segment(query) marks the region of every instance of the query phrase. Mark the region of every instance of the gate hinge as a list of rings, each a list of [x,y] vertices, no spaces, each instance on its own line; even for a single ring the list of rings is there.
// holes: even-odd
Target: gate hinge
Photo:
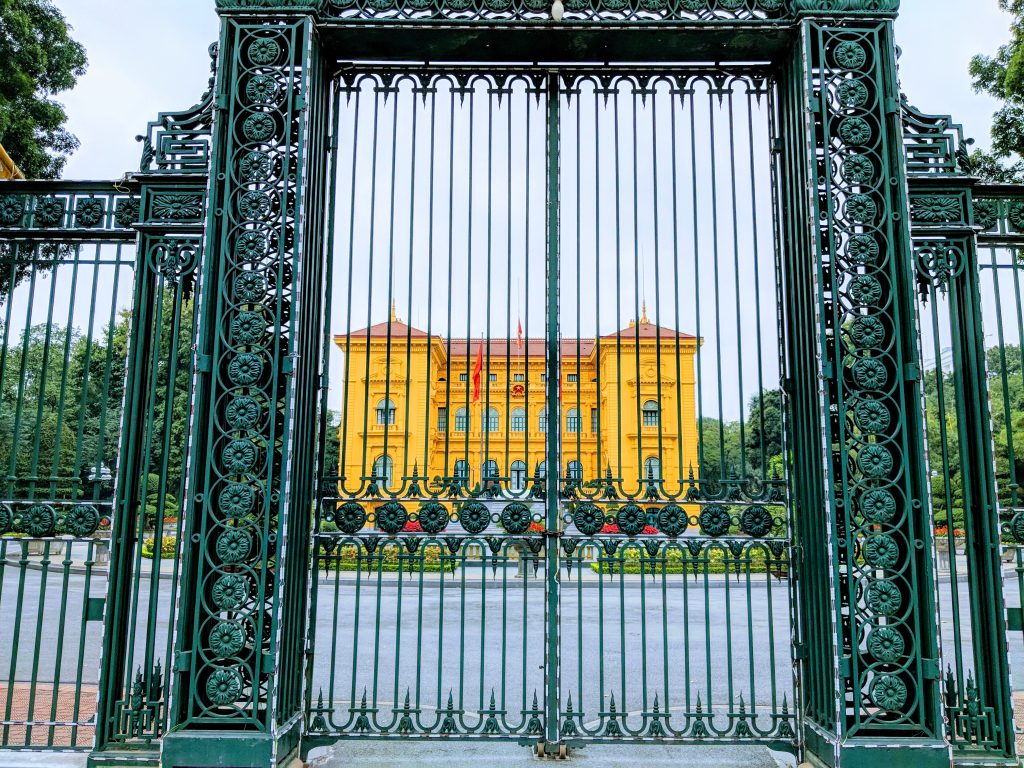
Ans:
[[[904,368],[904,378],[908,381],[920,381],[920,367],[915,363],[907,363]]]
[[[834,370],[833,364],[830,362],[825,362],[822,367],[822,378],[829,380],[833,380],[835,375]]]
[[[210,355],[204,354],[197,354],[196,363],[196,368],[197,372],[206,373],[210,373],[212,370],[212,359]]]
[[[1024,610],[1020,607],[1007,607],[1007,628],[1011,631],[1020,631],[1024,630]]]
[[[216,96],[215,102],[215,109],[222,111],[227,109],[229,102],[229,95],[226,93],[221,93]]]
[[[298,354],[291,354],[284,357],[282,361],[282,373],[288,375],[294,372],[299,356]]]
[[[801,661],[806,660],[808,656],[806,643],[798,643],[793,645],[792,653],[793,653],[793,661]]]
[[[85,611],[85,621],[102,621],[104,616],[105,604],[105,598],[101,597],[89,597],[86,602]]]
[[[849,679],[852,675],[852,661],[850,656],[844,656],[839,659],[839,674],[844,679]]]
[[[187,672],[191,670],[191,652],[185,651],[180,652],[176,652],[174,659],[174,672]]]
[[[294,103],[295,110],[300,112],[306,109],[306,101],[304,96],[300,94],[296,96]]]
[[[887,97],[885,104],[885,112],[889,115],[898,114],[902,115],[902,108],[898,100],[892,97]]]
[[[941,668],[937,659],[922,659],[922,671],[925,678],[931,680],[942,680]]]
[[[812,111],[816,113],[820,113],[822,108],[821,103],[821,98],[816,94],[809,97],[809,106]]]

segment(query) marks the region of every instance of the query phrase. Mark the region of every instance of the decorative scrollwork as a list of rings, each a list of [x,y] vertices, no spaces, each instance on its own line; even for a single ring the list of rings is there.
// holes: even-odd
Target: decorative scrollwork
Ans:
[[[888,711],[901,711],[906,704],[908,693],[906,685],[900,678],[892,675],[879,675],[871,685],[870,696],[877,706]]]
[[[635,536],[641,534],[647,525],[647,517],[646,513],[639,505],[633,504],[626,504],[619,509],[616,518],[616,522],[621,532],[629,536]]]
[[[343,504],[334,512],[334,522],[343,533],[349,534],[353,534],[357,533],[365,527],[368,518],[364,509],[360,504],[351,501]]]
[[[902,595],[898,587],[890,581],[884,580],[874,580],[867,589],[867,603],[869,608],[878,615],[891,616],[898,614],[902,604]]]
[[[225,416],[229,425],[234,429],[252,429],[257,425],[262,415],[262,410],[258,402],[250,396],[239,396],[232,399],[227,407]]]
[[[435,501],[430,501],[423,504],[420,508],[418,515],[418,521],[423,531],[431,534],[435,534],[445,530],[449,524],[450,520],[448,511],[443,504]]]
[[[221,610],[237,610],[248,600],[250,595],[248,578],[234,574],[225,574],[218,577],[214,583],[211,595],[214,605]]]
[[[376,510],[376,524],[379,529],[389,534],[397,534],[403,529],[408,522],[409,518],[407,510],[400,502],[392,500],[380,505]]]
[[[31,537],[46,537],[53,535],[56,522],[56,514],[51,506],[44,504],[35,504],[25,509],[21,514],[19,528],[22,532]]]
[[[46,197],[38,199],[34,211],[34,218],[36,226],[45,227],[55,227],[61,223],[66,213],[66,205],[64,200],[54,197]]]
[[[505,506],[501,514],[501,523],[507,533],[514,535],[518,535],[526,532],[529,528],[532,518],[529,508],[523,504],[516,501]]]
[[[663,507],[658,514],[658,529],[667,536],[673,538],[685,533],[689,526],[689,517],[684,509],[678,504],[671,503]]]
[[[95,533],[98,528],[101,518],[99,512],[93,505],[79,504],[71,508],[64,517],[63,526],[64,530],[70,535],[77,538],[85,538]]]
[[[868,650],[875,658],[882,662],[891,663],[902,657],[905,651],[905,641],[900,633],[887,627],[881,627],[872,631],[868,638]]]
[[[247,472],[253,468],[256,462],[257,455],[256,446],[249,440],[237,439],[231,441],[224,449],[222,461],[229,472],[239,474]]]
[[[202,194],[178,193],[163,193],[153,197],[151,208],[153,217],[160,220],[173,221],[192,221],[201,219],[203,214],[203,198]]]
[[[871,522],[878,523],[888,523],[893,519],[896,513],[896,502],[891,492],[884,489],[872,489],[862,493],[860,504],[862,514]]]
[[[459,523],[466,532],[472,534],[478,534],[487,529],[491,522],[491,514],[485,505],[479,502],[471,501],[462,505],[458,515]]]
[[[75,208],[75,225],[84,228],[92,228],[101,223],[105,214],[105,208],[103,200],[98,198],[82,198],[77,201]]]
[[[249,557],[252,547],[251,537],[245,531],[237,529],[227,529],[221,533],[216,542],[216,553],[225,563],[232,564],[243,562]]]
[[[732,517],[727,507],[720,505],[710,505],[703,508],[699,516],[699,525],[702,532],[706,535],[714,537],[722,536],[728,533],[732,524]]]
[[[225,669],[221,668],[214,671],[208,679],[205,687],[207,696],[214,705],[225,706],[236,702],[242,693],[243,681],[239,672],[235,669]]]
[[[891,569],[899,562],[899,547],[893,537],[887,534],[882,533],[869,536],[863,544],[864,561],[872,567],[883,569]]]
[[[245,637],[241,627],[237,622],[229,620],[222,620],[211,630],[209,642],[211,651],[216,655],[222,657],[229,657],[234,656],[240,652],[244,646]]]
[[[871,444],[860,449],[857,455],[857,465],[866,476],[875,478],[886,476],[893,471],[894,462],[892,454],[889,449],[883,446]]]
[[[740,526],[742,531],[748,535],[755,538],[762,538],[770,533],[774,525],[774,520],[770,512],[763,506],[757,505],[746,508],[740,516]]]
[[[13,226],[20,223],[24,213],[24,200],[21,196],[11,195],[4,195],[0,197],[0,225],[5,226]]]
[[[573,513],[573,522],[579,531],[586,536],[592,536],[600,533],[605,523],[605,515],[603,510],[596,504],[589,502],[584,502],[577,505]]]

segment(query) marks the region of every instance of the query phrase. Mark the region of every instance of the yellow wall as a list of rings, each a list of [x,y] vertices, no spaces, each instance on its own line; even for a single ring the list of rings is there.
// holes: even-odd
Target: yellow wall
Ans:
[[[526,463],[527,483],[544,456],[544,433],[539,430],[545,390],[543,344],[540,340],[525,342],[521,353],[515,340],[491,342],[489,360],[486,343],[480,402],[472,403],[472,370],[479,341],[453,343],[450,355],[445,341],[404,325],[394,318],[371,328],[334,338],[346,356],[345,397],[341,428],[340,474],[344,478],[342,494],[355,496],[378,458],[387,454],[393,462],[393,490],[416,471],[420,477],[453,477],[457,459],[468,459],[470,486],[480,481],[485,457],[497,462],[500,477],[510,478],[513,461]],[[666,490],[675,494],[688,478],[690,469],[698,476],[694,365],[698,339],[646,323],[646,317],[618,333],[583,341],[579,357],[575,340],[563,340],[561,417],[562,427],[561,476],[565,476],[569,461],[580,460],[584,482],[603,476],[610,465],[614,477],[621,477],[627,493],[641,490],[645,459],[659,456]],[[660,403],[660,426],[643,426],[642,405],[649,400]],[[387,398],[395,405],[395,424],[378,424],[377,406]],[[482,413],[488,405],[498,412],[498,431],[484,432]],[[527,412],[526,431],[511,431],[512,410],[520,408]],[[456,411],[466,407],[471,418],[468,431],[456,432]],[[581,431],[571,434],[567,420],[571,409],[579,410]],[[438,407],[448,407],[448,432],[438,431]],[[592,409],[600,407],[600,433],[592,430]],[[525,375],[525,382],[514,381],[515,374]]]
[[[9,156],[0,144],[0,180],[19,179],[25,178],[14,162]]]

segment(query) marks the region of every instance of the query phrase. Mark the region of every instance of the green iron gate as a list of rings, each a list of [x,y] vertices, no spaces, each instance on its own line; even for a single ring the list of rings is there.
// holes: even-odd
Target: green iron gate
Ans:
[[[353,67],[338,80],[336,132],[349,157],[336,159],[335,284],[330,288],[337,419],[325,422],[322,442],[339,442],[323,473],[315,534],[308,748],[341,737],[501,737],[552,745],[645,739],[765,743],[794,749],[797,729],[791,642],[789,510],[783,444],[777,262],[771,225],[773,77],[767,68],[737,68],[726,77],[698,67],[538,69]],[[332,413],[330,388],[321,413]]]
[[[217,0],[223,23],[211,89],[191,111],[161,116],[144,136],[142,168],[122,183],[21,182],[0,186],[2,291],[0,559],[3,747],[90,749],[93,764],[222,765],[225,753],[264,767],[341,738],[507,738],[555,752],[584,742],[747,742],[788,748],[826,765],[1015,764],[999,545],[1022,540],[1019,501],[1020,189],[977,184],[956,126],[899,103],[892,26],[896,0],[455,1]]]

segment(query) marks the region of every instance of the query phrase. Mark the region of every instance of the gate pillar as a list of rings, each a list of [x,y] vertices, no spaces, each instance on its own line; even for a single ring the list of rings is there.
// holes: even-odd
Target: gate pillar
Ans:
[[[911,245],[893,26],[898,0],[794,0],[800,38],[782,82],[779,180],[783,187],[789,399],[792,407],[799,612],[798,646],[807,755],[814,764],[832,766],[949,766],[950,752],[942,737],[934,582],[911,264]]]
[[[187,536],[173,674],[172,727],[163,744],[162,766],[274,767],[295,756],[301,732],[308,540],[316,449],[314,424],[318,391],[322,300],[323,188],[326,172],[328,87],[319,53],[315,22],[324,0],[217,0],[222,22],[216,89],[208,216],[199,299],[199,326],[186,518]]]

